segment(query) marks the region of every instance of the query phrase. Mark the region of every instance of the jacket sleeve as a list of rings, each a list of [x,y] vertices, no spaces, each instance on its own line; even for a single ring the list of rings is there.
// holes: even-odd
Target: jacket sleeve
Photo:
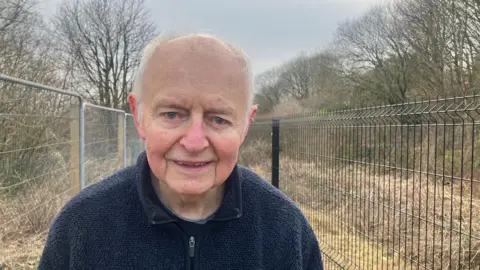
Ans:
[[[297,223],[290,249],[281,268],[281,269],[298,270],[324,270],[324,268],[322,256],[318,241],[312,228],[305,218]]]
[[[311,227],[306,225],[302,239],[302,246],[303,268],[301,269],[308,270],[323,270],[324,268],[322,256],[318,241]]]
[[[71,248],[69,243],[70,241],[68,234],[69,226],[65,221],[64,223],[65,217],[60,214],[54,221],[51,226],[44,247],[40,260],[38,267],[39,270],[56,269],[69,269],[70,253]]]

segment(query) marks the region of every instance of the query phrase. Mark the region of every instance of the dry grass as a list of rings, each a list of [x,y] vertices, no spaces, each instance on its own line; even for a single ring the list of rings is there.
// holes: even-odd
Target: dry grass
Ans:
[[[314,210],[300,203],[299,206],[310,222],[318,239],[325,258],[324,259],[326,269],[330,269],[328,265],[336,266],[340,266],[344,269],[377,269],[390,268],[402,269],[407,265],[401,257],[400,261],[394,260],[375,243],[355,233],[354,231],[350,231],[343,226],[338,224],[332,220],[331,214]]]
[[[49,231],[45,231],[34,234],[31,234],[19,237],[14,241],[10,241],[2,244],[0,259],[0,269],[8,270],[19,269],[36,269],[38,265],[39,258],[42,252],[47,233]]]
[[[20,269],[35,268],[43,247],[44,237],[47,234],[50,223],[64,204],[71,196],[71,189],[68,185],[68,179],[63,175],[55,175],[50,178],[45,180],[35,187],[26,188],[23,192],[13,197],[8,195],[4,196],[0,199],[0,218],[2,225],[0,232],[0,269]]]
[[[425,266],[429,269],[469,269],[480,269],[480,183],[470,181],[456,182],[443,185],[424,174],[402,174],[398,171],[389,171],[358,164],[334,163],[327,157],[313,157],[310,162],[286,155],[288,148],[281,155],[280,165],[281,189],[295,201],[307,216],[315,230],[325,256],[327,269],[337,267],[346,269],[363,268],[396,268]],[[41,252],[49,224],[62,205],[70,198],[68,172],[60,170],[27,185],[14,195],[4,191],[0,192],[0,269],[17,269],[34,268]],[[242,149],[240,160],[266,179],[270,179],[270,144],[263,140],[251,140]],[[90,160],[86,162],[88,183],[116,170],[119,161],[113,157],[100,160]]]
[[[0,93],[2,97],[0,104],[0,125],[2,129],[0,136],[0,269],[15,269],[34,268],[42,249],[44,238],[53,219],[61,208],[79,189],[78,164],[80,105],[77,98],[50,91],[35,89],[14,83],[1,82]],[[115,171],[123,165],[119,160],[122,142],[119,138],[127,138],[127,157],[131,158],[141,147],[131,117],[127,118],[127,134],[123,134],[123,118],[119,118],[119,114],[88,106],[84,111],[84,138],[86,185],[90,184]]]
[[[119,169],[123,167],[122,162],[117,153],[113,153],[101,158],[90,159],[85,162],[85,182],[87,186],[96,182],[100,180],[104,177],[110,175]]]
[[[314,227],[329,264],[346,269],[355,268],[412,268],[425,267],[429,269],[480,269],[480,183],[473,181],[458,181],[444,185],[423,173],[407,174],[403,171],[400,178],[400,171],[385,171],[380,167],[367,166],[334,162],[327,157],[320,158],[312,156],[311,161],[302,161],[298,156],[290,157],[283,153],[280,158],[280,188],[295,201],[307,216]],[[249,161],[250,167],[265,178],[270,179],[270,160],[255,159]],[[253,148],[258,152],[267,151],[269,144],[262,146],[258,141]]]
[[[10,192],[10,188],[0,188],[0,269],[35,269],[42,251],[44,243],[50,224],[58,212],[71,197],[75,190],[72,186],[69,178],[70,172],[67,170],[59,170],[38,178],[37,181],[26,182],[14,193]],[[86,183],[91,184],[120,168],[121,164],[113,155],[109,158],[99,159],[94,160],[90,159],[86,161]],[[59,162],[57,167],[62,167]]]
[[[296,114],[310,112],[313,110],[311,109],[306,108],[305,104],[303,104],[307,101],[302,101],[291,99],[293,100],[290,100],[284,101],[274,107],[270,112],[261,114],[261,115],[257,116],[263,118],[282,117]]]
[[[44,155],[43,160],[50,161],[41,169],[42,173],[38,175],[33,160],[25,170],[16,174],[11,173],[7,170],[3,171],[2,179],[15,179],[15,184],[0,187],[0,269],[23,269],[35,266],[42,248],[42,242],[52,220],[66,201],[71,197],[72,189],[69,178],[70,174],[68,164],[59,153],[53,151]]]

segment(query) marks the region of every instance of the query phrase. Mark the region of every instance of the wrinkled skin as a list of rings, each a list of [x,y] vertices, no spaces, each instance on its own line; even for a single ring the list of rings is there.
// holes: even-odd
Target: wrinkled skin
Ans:
[[[211,37],[195,36],[175,39],[157,48],[149,62],[143,77],[143,93],[141,121],[135,116],[137,129],[141,138],[146,141],[146,153],[154,178],[158,183],[162,199],[174,210],[189,218],[201,218],[212,213],[221,201],[222,185],[232,171],[237,161],[239,148],[243,142],[250,124],[256,112],[256,108],[247,106],[247,91],[249,82],[244,72],[243,60],[221,42]],[[135,95],[130,93],[129,100],[134,116],[139,112]],[[209,163],[200,167],[183,165],[193,163],[205,163]]]

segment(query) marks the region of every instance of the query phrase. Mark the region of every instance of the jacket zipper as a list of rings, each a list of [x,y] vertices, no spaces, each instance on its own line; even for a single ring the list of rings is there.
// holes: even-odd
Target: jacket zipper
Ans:
[[[191,269],[195,269],[195,262],[194,258],[195,254],[195,237],[191,236],[189,239],[188,245],[189,247],[189,251],[190,263]]]

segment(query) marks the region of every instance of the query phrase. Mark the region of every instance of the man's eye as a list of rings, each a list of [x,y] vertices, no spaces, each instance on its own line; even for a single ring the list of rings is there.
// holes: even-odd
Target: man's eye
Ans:
[[[178,114],[177,112],[167,112],[163,114],[165,115],[164,116],[170,119],[176,119],[174,118],[179,115]]]
[[[214,122],[219,125],[222,125],[227,123],[228,122],[224,119],[219,117],[214,117]]]

